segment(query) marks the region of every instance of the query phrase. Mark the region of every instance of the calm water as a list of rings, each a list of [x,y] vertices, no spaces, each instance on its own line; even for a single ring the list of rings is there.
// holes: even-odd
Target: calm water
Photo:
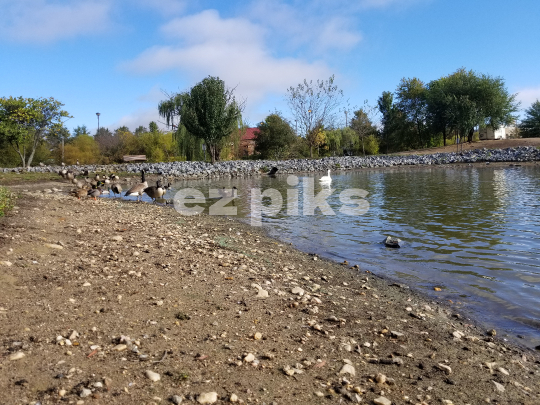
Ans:
[[[531,166],[498,168],[486,166],[463,168],[420,168],[398,171],[371,170],[334,174],[331,186],[335,191],[327,200],[337,215],[324,215],[317,209],[314,216],[286,215],[287,189],[296,189],[299,194],[299,213],[302,214],[303,185],[311,176],[300,176],[298,187],[288,186],[286,174],[276,178],[238,179],[215,181],[191,181],[174,184],[176,189],[191,187],[201,190],[208,197],[208,188],[238,187],[239,198],[235,201],[239,218],[250,219],[250,189],[278,189],[283,196],[284,204],[281,213],[271,216],[263,216],[263,224],[272,235],[301,249],[338,261],[346,260],[366,270],[401,281],[440,299],[450,300],[466,308],[488,325],[505,330],[510,336],[523,335],[522,344],[540,345],[540,166]],[[370,209],[362,216],[351,216],[340,213],[339,192],[351,188],[366,189]],[[405,243],[402,249],[387,249],[380,243],[386,235],[398,236]],[[321,191],[321,185],[315,180],[315,192]],[[443,292],[434,292],[434,286],[443,287]]]

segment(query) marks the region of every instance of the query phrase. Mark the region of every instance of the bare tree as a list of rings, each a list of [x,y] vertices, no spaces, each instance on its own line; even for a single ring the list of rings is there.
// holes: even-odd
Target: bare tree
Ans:
[[[343,91],[339,89],[334,83],[334,74],[327,81],[319,80],[315,83],[306,80],[295,87],[291,86],[288,90],[287,102],[294,120],[298,126],[300,134],[305,137],[306,141],[310,148],[310,156],[313,157],[313,147],[316,146],[316,137],[312,136],[316,127],[331,128],[336,120],[336,113],[343,100]]]

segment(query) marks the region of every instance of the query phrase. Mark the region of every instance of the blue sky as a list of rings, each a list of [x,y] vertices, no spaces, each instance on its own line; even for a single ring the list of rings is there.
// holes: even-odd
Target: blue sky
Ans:
[[[0,0],[0,96],[53,97],[65,104],[64,108],[75,117],[65,123],[70,130],[84,124],[93,132],[97,127],[96,111],[101,113],[100,125],[112,130],[124,124],[132,130],[153,120],[158,121],[157,104],[166,97],[163,93],[187,90],[208,75],[219,76],[230,87],[236,87],[235,94],[246,101],[244,119],[252,126],[277,109],[287,116],[286,89],[306,79],[328,79],[333,73],[352,110],[367,101],[374,106],[382,91],[394,91],[402,77],[417,77],[425,82],[450,74],[461,67],[504,78],[510,92],[517,93],[524,110],[540,96],[540,23],[540,0],[503,1],[499,0],[359,0],[305,1],[105,0]]]

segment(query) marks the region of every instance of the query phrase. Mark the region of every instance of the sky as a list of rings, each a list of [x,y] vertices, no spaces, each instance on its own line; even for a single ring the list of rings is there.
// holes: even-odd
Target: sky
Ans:
[[[334,74],[337,86],[343,90],[347,109],[351,112],[365,104],[375,105],[383,91],[394,91],[402,78],[416,77],[426,83],[464,68],[503,78],[509,91],[516,94],[524,111],[540,96],[540,23],[540,1],[536,0],[341,0],[288,1],[280,0],[215,1],[194,0],[0,0],[0,97],[55,97],[73,117],[64,124],[69,129],[84,125],[94,134],[98,125],[96,113],[100,113],[100,126],[113,130],[124,125],[132,129],[156,120],[160,128],[166,129],[164,119],[159,117],[157,105],[170,94],[187,90],[208,76],[218,76],[245,105],[243,120],[252,127],[276,110],[291,118],[286,101],[287,89],[306,80],[326,80]]]

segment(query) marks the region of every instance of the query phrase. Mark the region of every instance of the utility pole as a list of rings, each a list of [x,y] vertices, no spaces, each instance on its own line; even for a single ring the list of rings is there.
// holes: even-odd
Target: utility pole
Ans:
[[[98,112],[96,113],[98,120],[98,130],[97,132],[99,133],[100,126],[99,123],[100,113]]]
[[[348,112],[347,110],[343,111],[345,112],[346,122],[346,127],[348,127]]]

